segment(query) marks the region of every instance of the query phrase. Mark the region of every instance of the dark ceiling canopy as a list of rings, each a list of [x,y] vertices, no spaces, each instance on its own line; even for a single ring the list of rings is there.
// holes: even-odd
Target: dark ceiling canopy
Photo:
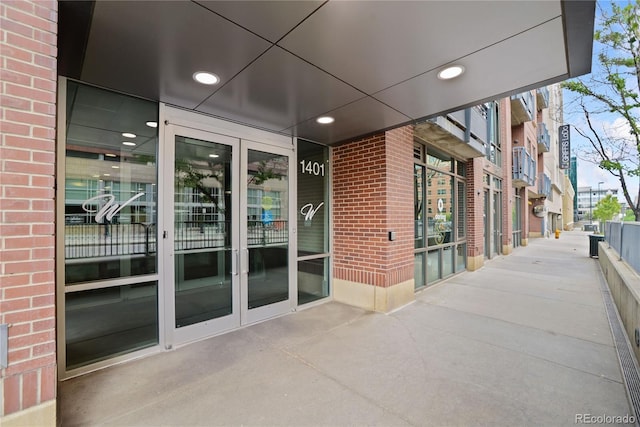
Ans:
[[[85,82],[283,134],[299,137],[331,145],[362,135],[431,117],[495,98],[574,77],[590,71],[595,7],[594,1],[200,1],[61,1],[59,9],[59,74]],[[449,81],[437,79],[437,72],[450,63],[465,67],[464,75]],[[196,71],[208,71],[220,76],[220,83],[209,87],[195,82],[192,77]],[[318,125],[316,118],[323,115],[335,117],[334,124]]]

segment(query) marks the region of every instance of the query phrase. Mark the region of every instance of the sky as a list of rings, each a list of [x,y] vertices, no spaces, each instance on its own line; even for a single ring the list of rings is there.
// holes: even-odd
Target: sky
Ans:
[[[582,138],[575,129],[571,129],[571,146],[572,156],[578,157],[578,165],[577,178],[579,187],[591,187],[597,190],[599,181],[604,183],[600,184],[600,189],[619,189],[618,197],[620,201],[624,201],[619,180],[607,171],[590,162],[585,159],[585,148],[591,147],[589,142]],[[591,117],[596,129],[601,135],[605,134],[622,137],[627,137],[630,128],[619,116],[608,113]],[[579,125],[584,123],[583,114],[576,111],[575,96],[565,89],[563,94],[564,100],[564,122],[573,125]],[[598,1],[596,8],[596,29],[603,9],[606,13],[611,12],[611,1]],[[598,73],[598,64],[597,55],[603,49],[601,44],[594,42],[593,50],[592,73]],[[631,193],[634,198],[638,191],[638,177],[627,178],[627,185],[632,189]],[[638,87],[635,79],[630,78],[628,87]],[[620,5],[626,5],[627,1],[616,1]],[[591,109],[596,109],[595,105],[586,104]]]

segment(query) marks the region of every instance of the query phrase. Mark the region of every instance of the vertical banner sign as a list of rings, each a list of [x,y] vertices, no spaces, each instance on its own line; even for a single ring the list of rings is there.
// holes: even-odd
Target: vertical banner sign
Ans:
[[[559,141],[559,169],[570,169],[570,130],[569,125],[562,125],[558,127]]]

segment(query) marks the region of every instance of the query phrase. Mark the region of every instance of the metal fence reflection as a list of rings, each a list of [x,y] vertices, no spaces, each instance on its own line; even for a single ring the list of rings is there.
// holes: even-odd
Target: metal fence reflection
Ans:
[[[139,255],[148,255],[157,252],[156,229],[156,224],[134,223],[112,223],[98,224],[71,224],[65,225],[65,259],[71,259],[114,256]]]
[[[76,259],[115,256],[148,255],[157,253],[157,232],[155,223],[118,223],[92,224],[65,224],[65,260]],[[183,250],[215,248],[224,247],[230,245],[231,221],[189,221],[174,223],[174,249],[178,251]],[[273,220],[271,221],[248,221],[247,234],[247,245],[252,246],[264,246],[288,243],[287,220]]]

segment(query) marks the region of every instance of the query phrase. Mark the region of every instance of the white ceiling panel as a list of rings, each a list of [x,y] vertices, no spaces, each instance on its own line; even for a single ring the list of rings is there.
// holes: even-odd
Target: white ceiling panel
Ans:
[[[561,19],[557,18],[531,30],[475,53],[457,62],[465,66],[465,72],[461,77],[448,81],[438,80],[435,70],[375,94],[376,98],[400,111],[406,115],[416,119],[457,108],[468,103],[468,99],[479,100],[492,99],[506,87],[524,87],[556,78],[565,78],[567,74],[564,47],[554,41],[561,37],[563,29]],[[505,55],[508,59],[508,63],[504,62]]]
[[[318,124],[315,119],[305,121],[288,130],[294,136],[300,137],[327,144],[343,141],[356,135],[362,135],[375,132],[380,129],[390,128],[396,125],[410,121],[410,118],[387,106],[371,98],[367,97],[329,112],[330,116],[335,118],[335,124],[326,125]]]
[[[275,46],[256,61],[197,108],[198,111],[239,120],[248,118],[258,126],[273,130],[280,131],[332,109],[337,105],[343,105],[366,96],[360,92],[328,74],[276,46]]]
[[[325,5],[277,44],[367,93],[373,93],[438,67],[541,24],[560,15],[559,2],[535,1],[363,1],[334,1]]]
[[[198,3],[210,10],[215,12],[226,18],[272,42],[276,42],[290,31],[322,4],[324,1],[314,1],[310,0],[304,1],[244,1],[197,0]]]
[[[185,1],[146,1],[142,2],[112,1],[98,1],[95,6],[91,31],[82,73],[83,79],[99,85],[189,108],[194,108],[220,87],[201,86],[191,78],[196,71],[209,71],[218,75],[224,83],[230,80],[248,64],[271,46],[268,42],[194,3]]]

